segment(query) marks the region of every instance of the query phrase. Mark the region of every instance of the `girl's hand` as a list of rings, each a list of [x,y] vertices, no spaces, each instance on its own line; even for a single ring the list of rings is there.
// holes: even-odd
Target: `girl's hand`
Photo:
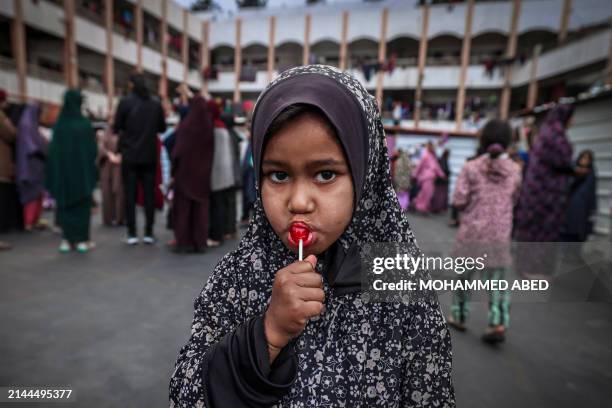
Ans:
[[[325,297],[323,289],[323,283],[321,275],[315,272],[316,259],[315,255],[310,255],[303,261],[298,261],[278,271],[275,276],[270,303],[264,317],[264,325],[266,338],[271,349],[281,349],[293,338],[299,335],[304,329],[310,318],[319,315],[323,311]]]

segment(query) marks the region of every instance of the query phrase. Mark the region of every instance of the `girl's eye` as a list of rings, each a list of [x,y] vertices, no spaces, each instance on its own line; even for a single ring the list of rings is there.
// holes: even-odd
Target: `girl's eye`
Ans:
[[[288,178],[288,174],[284,172],[281,172],[278,171],[274,172],[270,172],[269,176],[271,180],[272,181],[276,183],[281,183],[285,182]]]
[[[318,182],[326,183],[330,182],[335,179],[336,175],[336,173],[332,171],[322,171],[318,173],[317,174],[315,178]]]

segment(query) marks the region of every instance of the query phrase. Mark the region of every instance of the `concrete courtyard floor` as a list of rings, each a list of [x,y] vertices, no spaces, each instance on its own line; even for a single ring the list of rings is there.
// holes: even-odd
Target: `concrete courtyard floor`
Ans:
[[[15,249],[0,253],[0,386],[64,386],[75,390],[77,401],[65,406],[94,407],[164,407],[168,405],[168,383],[178,351],[188,338],[194,300],[217,261],[237,244],[236,240],[202,255],[177,255],[168,251],[164,244],[172,235],[162,227],[163,217],[158,213],[157,235],[160,242],[155,246],[126,247],[121,241],[125,229],[103,227],[95,216],[91,232],[98,247],[90,253],[61,255],[56,251],[60,236],[50,231],[2,235],[0,239],[11,241]],[[452,332],[454,363],[454,381],[458,406],[471,408],[534,407],[610,407],[612,399],[612,304],[605,300],[513,304],[511,325],[506,343],[494,348],[483,345],[479,337],[486,324],[486,302],[475,302],[468,332]],[[452,237],[455,231],[447,227],[444,216],[421,217],[409,215],[418,240],[423,242]],[[448,312],[449,296],[445,294],[440,297],[444,312]],[[59,407],[63,404],[55,403],[48,406]],[[22,402],[15,407],[28,406]]]

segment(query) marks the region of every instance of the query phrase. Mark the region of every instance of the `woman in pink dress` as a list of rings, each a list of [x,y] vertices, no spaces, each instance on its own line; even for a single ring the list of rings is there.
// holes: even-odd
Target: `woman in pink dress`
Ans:
[[[427,213],[431,211],[431,203],[435,188],[435,180],[438,178],[446,178],[446,175],[441,168],[435,155],[434,147],[432,143],[428,141],[423,155],[419,163],[413,172],[413,176],[415,177],[420,188],[414,202],[414,206],[417,211],[423,213]]]

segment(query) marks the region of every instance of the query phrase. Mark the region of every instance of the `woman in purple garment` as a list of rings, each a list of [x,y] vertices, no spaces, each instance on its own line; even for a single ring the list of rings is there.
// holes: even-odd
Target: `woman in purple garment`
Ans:
[[[561,230],[564,224],[568,197],[568,179],[574,172],[572,161],[572,147],[566,135],[566,129],[569,127],[573,112],[573,107],[569,105],[559,105],[551,110],[540,128],[539,134],[530,153],[530,159],[523,182],[516,216],[515,237],[517,241],[528,242],[552,242],[559,241]]]
[[[39,118],[40,108],[36,105],[28,105],[25,108],[18,125],[16,144],[16,162],[17,184],[21,202],[23,206],[24,220],[24,228],[29,231],[33,229],[38,222],[42,209],[42,198],[45,168],[45,160],[47,145],[39,131]]]

